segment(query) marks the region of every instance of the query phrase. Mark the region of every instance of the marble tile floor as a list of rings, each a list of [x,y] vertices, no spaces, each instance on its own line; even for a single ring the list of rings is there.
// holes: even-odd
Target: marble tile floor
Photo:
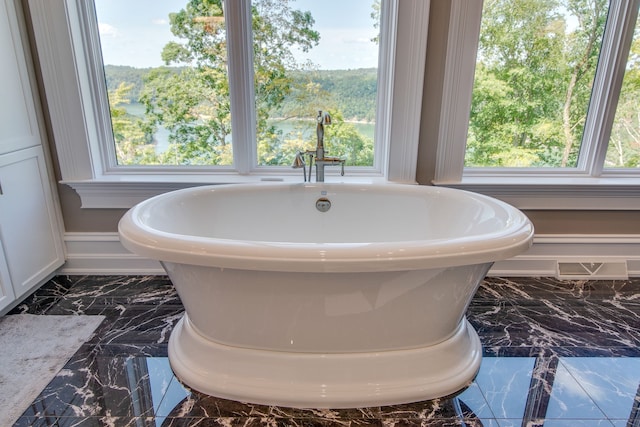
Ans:
[[[73,314],[102,314],[106,317],[93,338],[80,349],[26,410],[15,426],[308,426],[353,425],[408,426],[593,426],[640,427],[640,280],[563,282],[550,278],[486,278],[475,296],[467,314],[483,342],[484,356],[479,374],[468,388],[451,397],[402,405],[342,410],[304,410],[247,404],[206,396],[189,390],[173,376],[167,360],[167,344],[171,329],[183,313],[183,307],[169,280],[165,277],[119,276],[60,276],[52,280],[12,311],[46,315]]]

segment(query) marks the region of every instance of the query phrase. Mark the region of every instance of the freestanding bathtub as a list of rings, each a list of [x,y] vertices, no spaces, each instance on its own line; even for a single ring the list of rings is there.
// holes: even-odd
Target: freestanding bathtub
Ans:
[[[164,194],[145,201],[130,209],[118,226],[123,246],[144,257],[161,261],[185,307],[185,314],[170,335],[169,361],[177,377],[190,387],[206,394],[248,402],[296,407],[337,408],[396,404],[450,395],[470,384],[479,369],[482,351],[478,336],[464,314],[479,284],[494,261],[507,259],[528,249],[533,237],[533,226],[522,212],[498,200],[460,190],[399,184],[262,183],[197,187]]]

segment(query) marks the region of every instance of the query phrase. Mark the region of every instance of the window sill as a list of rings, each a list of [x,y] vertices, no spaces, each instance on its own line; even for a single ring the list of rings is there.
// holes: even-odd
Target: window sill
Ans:
[[[502,176],[465,177],[459,182],[434,182],[434,185],[465,190],[483,194],[499,199],[525,210],[640,210],[640,178],[626,177],[543,177],[533,176],[506,177]],[[148,198],[166,192],[199,185],[212,185],[266,182],[302,183],[302,171],[298,174],[265,174],[241,175],[232,173],[200,174],[178,174],[174,175],[162,174],[108,175],[92,180],[66,180],[60,182],[73,188],[80,195],[82,208],[112,208],[127,209]],[[334,174],[326,174],[326,182],[365,183],[382,183],[388,181],[381,175],[351,173],[347,171],[345,176]]]
[[[601,177],[597,178],[585,176],[507,176],[464,176],[460,182],[434,182],[434,185],[460,189],[484,194],[504,201],[520,209],[527,210],[640,210],[640,177]]]
[[[232,173],[188,174],[147,174],[125,175],[107,175],[98,179],[88,180],[64,180],[60,183],[67,185],[76,191],[81,198],[81,208],[116,209],[128,209],[140,202],[154,196],[167,192],[200,185],[216,185],[267,182],[303,183],[302,171],[298,174],[281,174],[241,175]],[[326,173],[326,182],[365,183],[378,183],[387,182],[383,176],[368,175],[345,172],[345,176]],[[315,182],[313,175],[311,179]]]

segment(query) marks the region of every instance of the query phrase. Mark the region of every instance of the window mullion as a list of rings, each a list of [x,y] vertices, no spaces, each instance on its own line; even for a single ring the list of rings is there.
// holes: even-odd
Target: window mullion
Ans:
[[[397,2],[398,21],[404,23],[397,26],[394,72],[386,75],[393,78],[391,116],[384,123],[389,126],[388,134],[390,139],[389,143],[387,177],[389,181],[414,183],[416,178],[416,162],[419,138],[419,126],[420,120],[428,28],[424,23],[428,21],[430,2],[421,0]]]
[[[228,70],[230,93],[233,150],[234,166],[239,174],[249,174],[257,162],[256,128],[253,62],[251,7],[251,0],[225,0],[224,5],[227,36],[228,62]]]
[[[378,79],[375,138],[374,159],[374,169],[381,171],[385,171],[388,164],[388,151],[390,138],[391,120],[391,108],[389,107],[392,101],[393,89],[393,81],[395,58],[396,32],[397,26],[398,0],[389,0],[380,2],[382,9],[380,27],[380,46],[378,62]]]
[[[596,75],[585,127],[578,164],[578,169],[584,171],[590,175],[596,177],[602,174],[612,127],[614,120],[621,87],[624,76],[628,53],[632,39],[637,15],[639,0],[633,0],[627,1],[619,0],[611,2]]]
[[[482,12],[482,2],[469,2],[462,0],[453,0],[451,6],[451,17],[449,26],[441,108],[436,166],[434,182],[443,183],[460,182],[464,169],[464,162],[474,80],[475,64],[478,45]]]

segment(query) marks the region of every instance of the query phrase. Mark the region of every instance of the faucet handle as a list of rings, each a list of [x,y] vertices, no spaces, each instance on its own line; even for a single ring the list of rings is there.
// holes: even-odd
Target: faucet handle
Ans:
[[[304,156],[302,152],[297,152],[292,165],[292,168],[296,169],[301,168],[303,169],[303,175],[305,183],[307,181],[306,164],[304,160]],[[310,164],[309,174],[311,173],[311,166]],[[309,180],[309,182],[311,178],[309,175]],[[312,158],[309,159],[312,161]]]
[[[297,152],[292,165],[292,168],[296,169],[298,168],[302,168],[306,166],[306,164],[304,160],[303,155],[301,152]]]

